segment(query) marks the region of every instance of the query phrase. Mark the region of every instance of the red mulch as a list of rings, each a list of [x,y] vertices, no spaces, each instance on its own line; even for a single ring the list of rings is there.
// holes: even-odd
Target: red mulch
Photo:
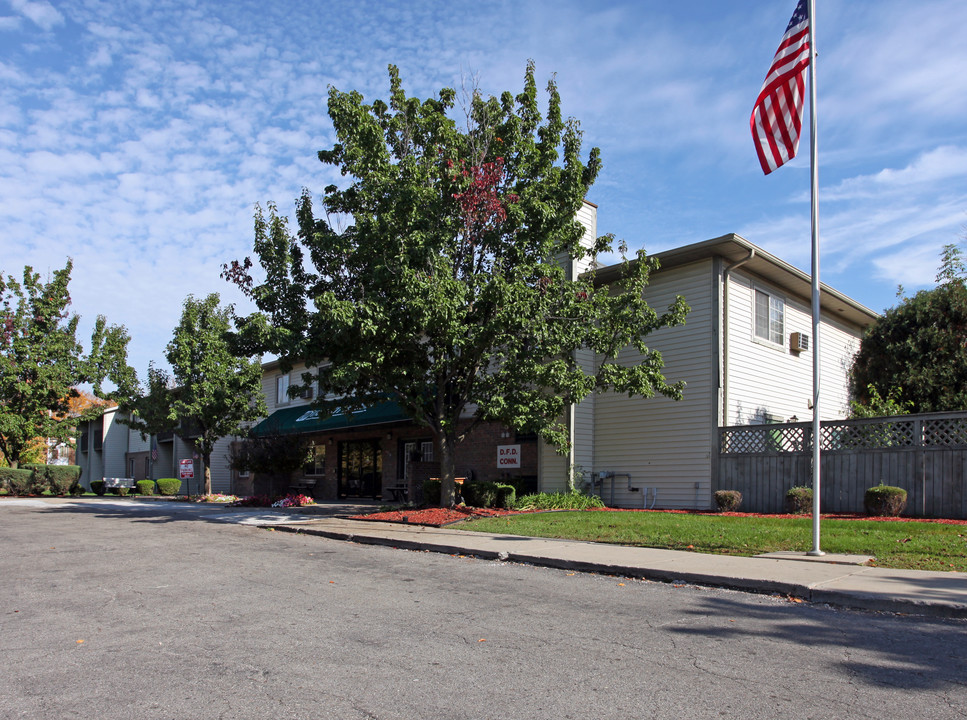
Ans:
[[[432,508],[400,510],[375,513],[364,515],[354,516],[350,519],[403,523],[439,527],[474,518],[502,516],[512,514],[518,514],[522,511],[486,508],[459,507],[451,508]]]
[[[445,508],[431,508],[400,510],[354,516],[350,519],[409,524],[436,527],[441,527],[473,518],[505,516],[529,511],[522,511],[486,508],[456,507],[451,509]],[[744,513],[738,512],[728,512],[722,513],[687,510],[662,510],[611,508],[592,508],[591,511],[642,512],[654,512],[733,517],[756,517],[790,519],[799,519],[811,517],[808,515]],[[951,519],[933,519],[902,517],[877,517],[858,514],[822,514],[822,519],[909,522],[929,522],[954,525],[967,525],[967,520]]]

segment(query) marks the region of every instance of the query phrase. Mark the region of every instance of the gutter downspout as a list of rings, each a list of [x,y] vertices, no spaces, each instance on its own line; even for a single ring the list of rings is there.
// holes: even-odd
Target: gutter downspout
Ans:
[[[723,326],[721,336],[721,358],[722,368],[721,381],[723,398],[721,423],[722,427],[728,424],[728,374],[729,345],[728,338],[729,316],[729,276],[731,272],[752,260],[755,256],[755,248],[750,248],[748,256],[727,266],[723,272],[723,303],[722,320]]]

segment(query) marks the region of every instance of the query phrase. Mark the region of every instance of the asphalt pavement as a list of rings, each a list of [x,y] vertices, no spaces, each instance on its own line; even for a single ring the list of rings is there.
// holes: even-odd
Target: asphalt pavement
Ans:
[[[0,502],[22,505],[77,504],[98,512],[163,512],[192,515],[207,521],[249,525],[361,543],[509,561],[586,572],[604,573],[674,583],[686,583],[792,597],[806,601],[859,609],[947,617],[967,617],[967,573],[892,569],[869,566],[870,558],[863,556],[828,555],[817,558],[801,553],[783,553],[757,557],[740,557],[566,540],[484,533],[471,531],[349,519],[351,515],[372,512],[379,503],[365,502],[325,503],[306,508],[229,508],[210,504],[153,502],[119,498],[91,500],[5,499]]]

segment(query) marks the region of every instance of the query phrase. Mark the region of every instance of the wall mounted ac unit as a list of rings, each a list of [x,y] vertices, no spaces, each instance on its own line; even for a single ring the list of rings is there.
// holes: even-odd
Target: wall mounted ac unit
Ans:
[[[805,351],[809,349],[809,337],[806,333],[795,332],[790,334],[790,350],[796,353]]]

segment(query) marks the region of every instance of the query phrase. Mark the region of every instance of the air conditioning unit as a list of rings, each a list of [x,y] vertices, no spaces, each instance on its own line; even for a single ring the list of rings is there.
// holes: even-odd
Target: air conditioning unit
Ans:
[[[809,349],[809,337],[806,333],[795,332],[790,334],[790,350],[796,353],[806,351]]]
[[[312,399],[313,395],[313,389],[311,386],[307,386],[300,394],[300,398],[307,400]]]

